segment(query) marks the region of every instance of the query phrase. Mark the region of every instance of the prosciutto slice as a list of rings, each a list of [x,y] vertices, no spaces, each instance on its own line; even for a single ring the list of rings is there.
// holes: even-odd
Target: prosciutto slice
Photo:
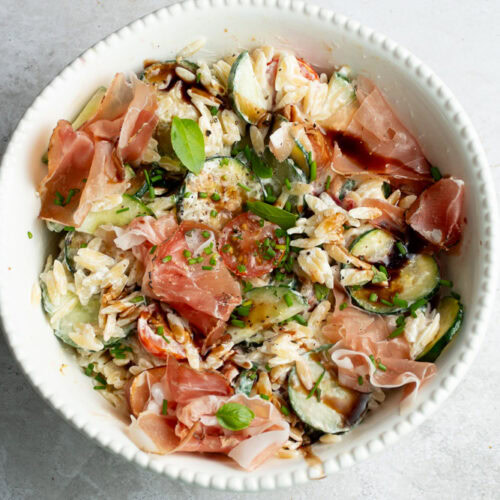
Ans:
[[[386,201],[378,199],[368,199],[363,201],[362,206],[376,208],[377,208],[383,213],[378,217],[371,220],[372,224],[382,229],[384,229],[394,234],[403,234],[406,229],[403,209]]]
[[[122,194],[127,189],[123,162],[138,163],[151,138],[158,119],[155,113],[157,105],[153,88],[135,78],[130,85],[122,74],[117,74],[93,117],[75,131],[69,122],[64,120],[59,121],[51,136],[48,154],[48,174],[43,180],[39,188],[41,203],[40,217],[70,226],[79,227],[92,207],[92,203],[112,194]]]
[[[430,166],[426,160],[420,147],[413,136],[400,121],[385,100],[382,94],[370,80],[360,76],[356,93],[360,106],[354,114],[349,124],[344,132],[338,134],[338,139],[334,153],[334,167],[335,171],[344,175],[367,174],[386,175],[393,185],[398,186],[402,191],[418,194],[431,182]],[[359,147],[355,146],[354,140],[359,140]],[[358,151],[353,155],[353,149]]]
[[[340,383],[345,386],[361,392],[371,392],[374,387],[391,388],[405,386],[400,410],[404,411],[411,407],[420,386],[431,378],[436,372],[435,364],[413,361],[410,356],[410,347],[405,337],[401,335],[393,339],[389,338],[390,331],[383,317],[369,314],[350,305],[342,310],[338,306],[346,300],[345,294],[339,289],[335,290],[336,304],[335,310],[327,318],[327,322],[323,330],[323,334],[326,338],[335,343],[331,350],[332,361],[337,365]],[[359,385],[359,377],[363,378],[363,384]],[[377,363],[381,363],[385,370],[379,368]]]
[[[202,225],[188,221],[183,221],[171,238],[159,245],[155,253],[148,256],[143,289],[145,293],[167,303],[175,305],[178,310],[184,306],[184,311],[192,310],[219,320],[227,321],[232,311],[241,301],[241,294],[239,285],[227,269],[221,259],[217,257],[215,266],[210,264],[216,253],[208,255],[203,251],[211,243],[214,250],[216,246],[215,235],[211,229]],[[202,261],[194,264],[189,262],[190,257],[201,257]],[[207,239],[202,236],[202,232],[208,232],[211,236]],[[211,266],[211,270],[203,270],[203,266]]]
[[[148,375],[148,381],[141,379],[140,384],[133,382],[132,386],[140,385],[141,395],[135,399],[142,402],[144,408],[136,410],[129,429],[129,437],[144,451],[163,454],[177,451],[194,452],[225,453],[247,470],[253,470],[274,454],[289,439],[289,425],[275,406],[257,396],[250,398],[242,394],[231,395],[232,390],[222,375],[216,372],[198,371],[169,357],[161,385],[148,383],[157,379]],[[252,410],[255,416],[248,427],[240,431],[231,431],[220,426],[216,414],[220,407],[229,402],[239,403],[246,406]],[[167,407],[160,410],[162,398],[168,401]],[[145,378],[141,373],[138,377]]]
[[[60,120],[54,130],[50,140],[48,154],[48,174],[42,181],[39,190],[41,201],[40,218],[55,221],[68,226],[80,225],[73,216],[79,205],[82,193],[86,186],[84,179],[88,178],[93,161],[95,146],[90,137],[84,133],[74,131],[70,123],[65,120]],[[71,189],[75,194],[70,197]],[[56,202],[61,199],[65,201]]]
[[[117,144],[117,154],[123,162],[134,164],[138,163],[151,138],[159,119],[156,114],[157,104],[154,88],[133,76],[130,84],[122,73],[117,73],[114,78],[99,107],[94,116],[82,126],[82,130],[86,131],[96,139],[104,139]]]
[[[135,257],[145,264],[149,252],[153,245],[159,245],[169,238],[174,233],[178,226],[175,216],[172,214],[168,214],[156,219],[151,216],[144,216],[133,219],[126,228],[115,227],[114,229],[117,236],[114,240],[115,245],[122,250],[126,250],[131,249]]]
[[[464,202],[465,188],[462,180],[451,177],[442,179],[437,182],[424,191],[410,207],[406,214],[406,222],[417,232],[432,244],[441,248],[448,248],[457,243],[461,236],[464,224]]]
[[[205,371],[195,370],[185,363],[181,363],[172,356],[168,356],[166,362],[166,367],[165,374],[162,381],[163,392],[166,399],[170,402],[174,402],[183,404],[195,399],[208,395],[223,396],[227,396],[232,394],[233,390],[224,376],[218,372],[206,370]]]

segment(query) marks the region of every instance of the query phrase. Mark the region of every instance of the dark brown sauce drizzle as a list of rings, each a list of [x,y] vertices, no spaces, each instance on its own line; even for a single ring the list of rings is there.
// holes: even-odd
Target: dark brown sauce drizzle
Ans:
[[[366,143],[359,138],[340,131],[328,131],[327,137],[331,144],[337,143],[343,155],[348,156],[351,161],[364,170],[380,173],[384,173],[388,164],[406,168],[404,163],[396,159],[385,157],[371,151]]]

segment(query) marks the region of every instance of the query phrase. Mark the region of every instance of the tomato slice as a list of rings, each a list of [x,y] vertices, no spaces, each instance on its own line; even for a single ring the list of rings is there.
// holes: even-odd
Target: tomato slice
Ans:
[[[234,273],[243,277],[258,277],[270,272],[279,265],[286,252],[286,234],[278,225],[264,220],[254,214],[246,212],[233,219],[223,227],[219,241],[218,249],[227,267]]]
[[[304,60],[300,58],[297,58],[301,71],[302,75],[306,78],[312,81],[316,81],[320,79],[316,71]]]
[[[178,359],[182,359],[186,358],[184,346],[175,341],[165,319],[163,312],[157,302],[143,308],[138,318],[137,327],[138,337],[141,343],[146,350],[153,355],[165,359],[170,353]]]
[[[319,77],[316,71],[304,60],[298,57],[297,59],[302,75],[309,80],[314,81],[318,81]],[[268,77],[270,82],[274,83],[276,76],[277,68],[279,60],[279,56],[274,56],[272,60],[268,64]]]

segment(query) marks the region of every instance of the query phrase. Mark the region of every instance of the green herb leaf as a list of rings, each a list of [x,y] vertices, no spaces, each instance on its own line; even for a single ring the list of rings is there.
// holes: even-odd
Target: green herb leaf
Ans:
[[[431,175],[436,182],[440,180],[442,177],[442,175],[438,167],[432,166],[430,169],[430,171]]]
[[[226,403],[220,407],[216,414],[217,419],[219,423],[223,428],[234,431],[238,431],[247,428],[255,417],[255,413],[246,406],[238,403]]]
[[[201,172],[205,159],[205,151],[204,138],[199,126],[194,120],[188,119],[182,119],[176,116],[172,119],[171,136],[171,140],[172,146],[177,156],[186,168],[197,175]]]
[[[270,178],[273,176],[273,172],[272,167],[268,166],[258,154],[252,149],[247,145],[243,151],[246,158],[250,164],[251,168],[255,175],[261,178]]]
[[[316,381],[313,387],[309,393],[306,398],[307,399],[311,398],[317,390],[321,381],[323,378],[326,371],[326,370],[324,367],[323,370],[321,374]]]
[[[288,229],[294,226],[298,216],[286,211],[268,204],[261,201],[255,201],[253,202],[247,202],[247,206],[250,211],[268,221],[275,223],[284,229]]]

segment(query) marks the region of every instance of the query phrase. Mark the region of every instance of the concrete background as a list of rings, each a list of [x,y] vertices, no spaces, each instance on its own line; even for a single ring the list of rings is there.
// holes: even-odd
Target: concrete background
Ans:
[[[173,481],[129,463],[101,449],[55,414],[33,390],[15,363],[4,341],[0,335],[0,499],[99,499],[110,498],[143,499],[172,498],[224,500],[242,498],[304,499],[308,498],[433,499],[473,498],[500,499],[500,416],[498,359],[500,355],[500,312],[497,307],[493,313],[490,332],[466,379],[438,412],[418,429],[383,453],[363,463],[322,480],[275,493],[239,495],[205,490]],[[500,187],[500,142],[498,138],[500,103],[498,84],[500,77],[500,2],[496,0],[420,0],[416,2],[393,0],[353,0],[349,2],[316,0],[320,4],[348,15],[388,35],[401,43],[430,65],[449,86],[464,106],[481,137],[494,173],[497,193]],[[70,62],[87,48],[123,25],[170,2],[151,0],[0,0],[0,156],[4,151],[17,122],[38,93]]]

